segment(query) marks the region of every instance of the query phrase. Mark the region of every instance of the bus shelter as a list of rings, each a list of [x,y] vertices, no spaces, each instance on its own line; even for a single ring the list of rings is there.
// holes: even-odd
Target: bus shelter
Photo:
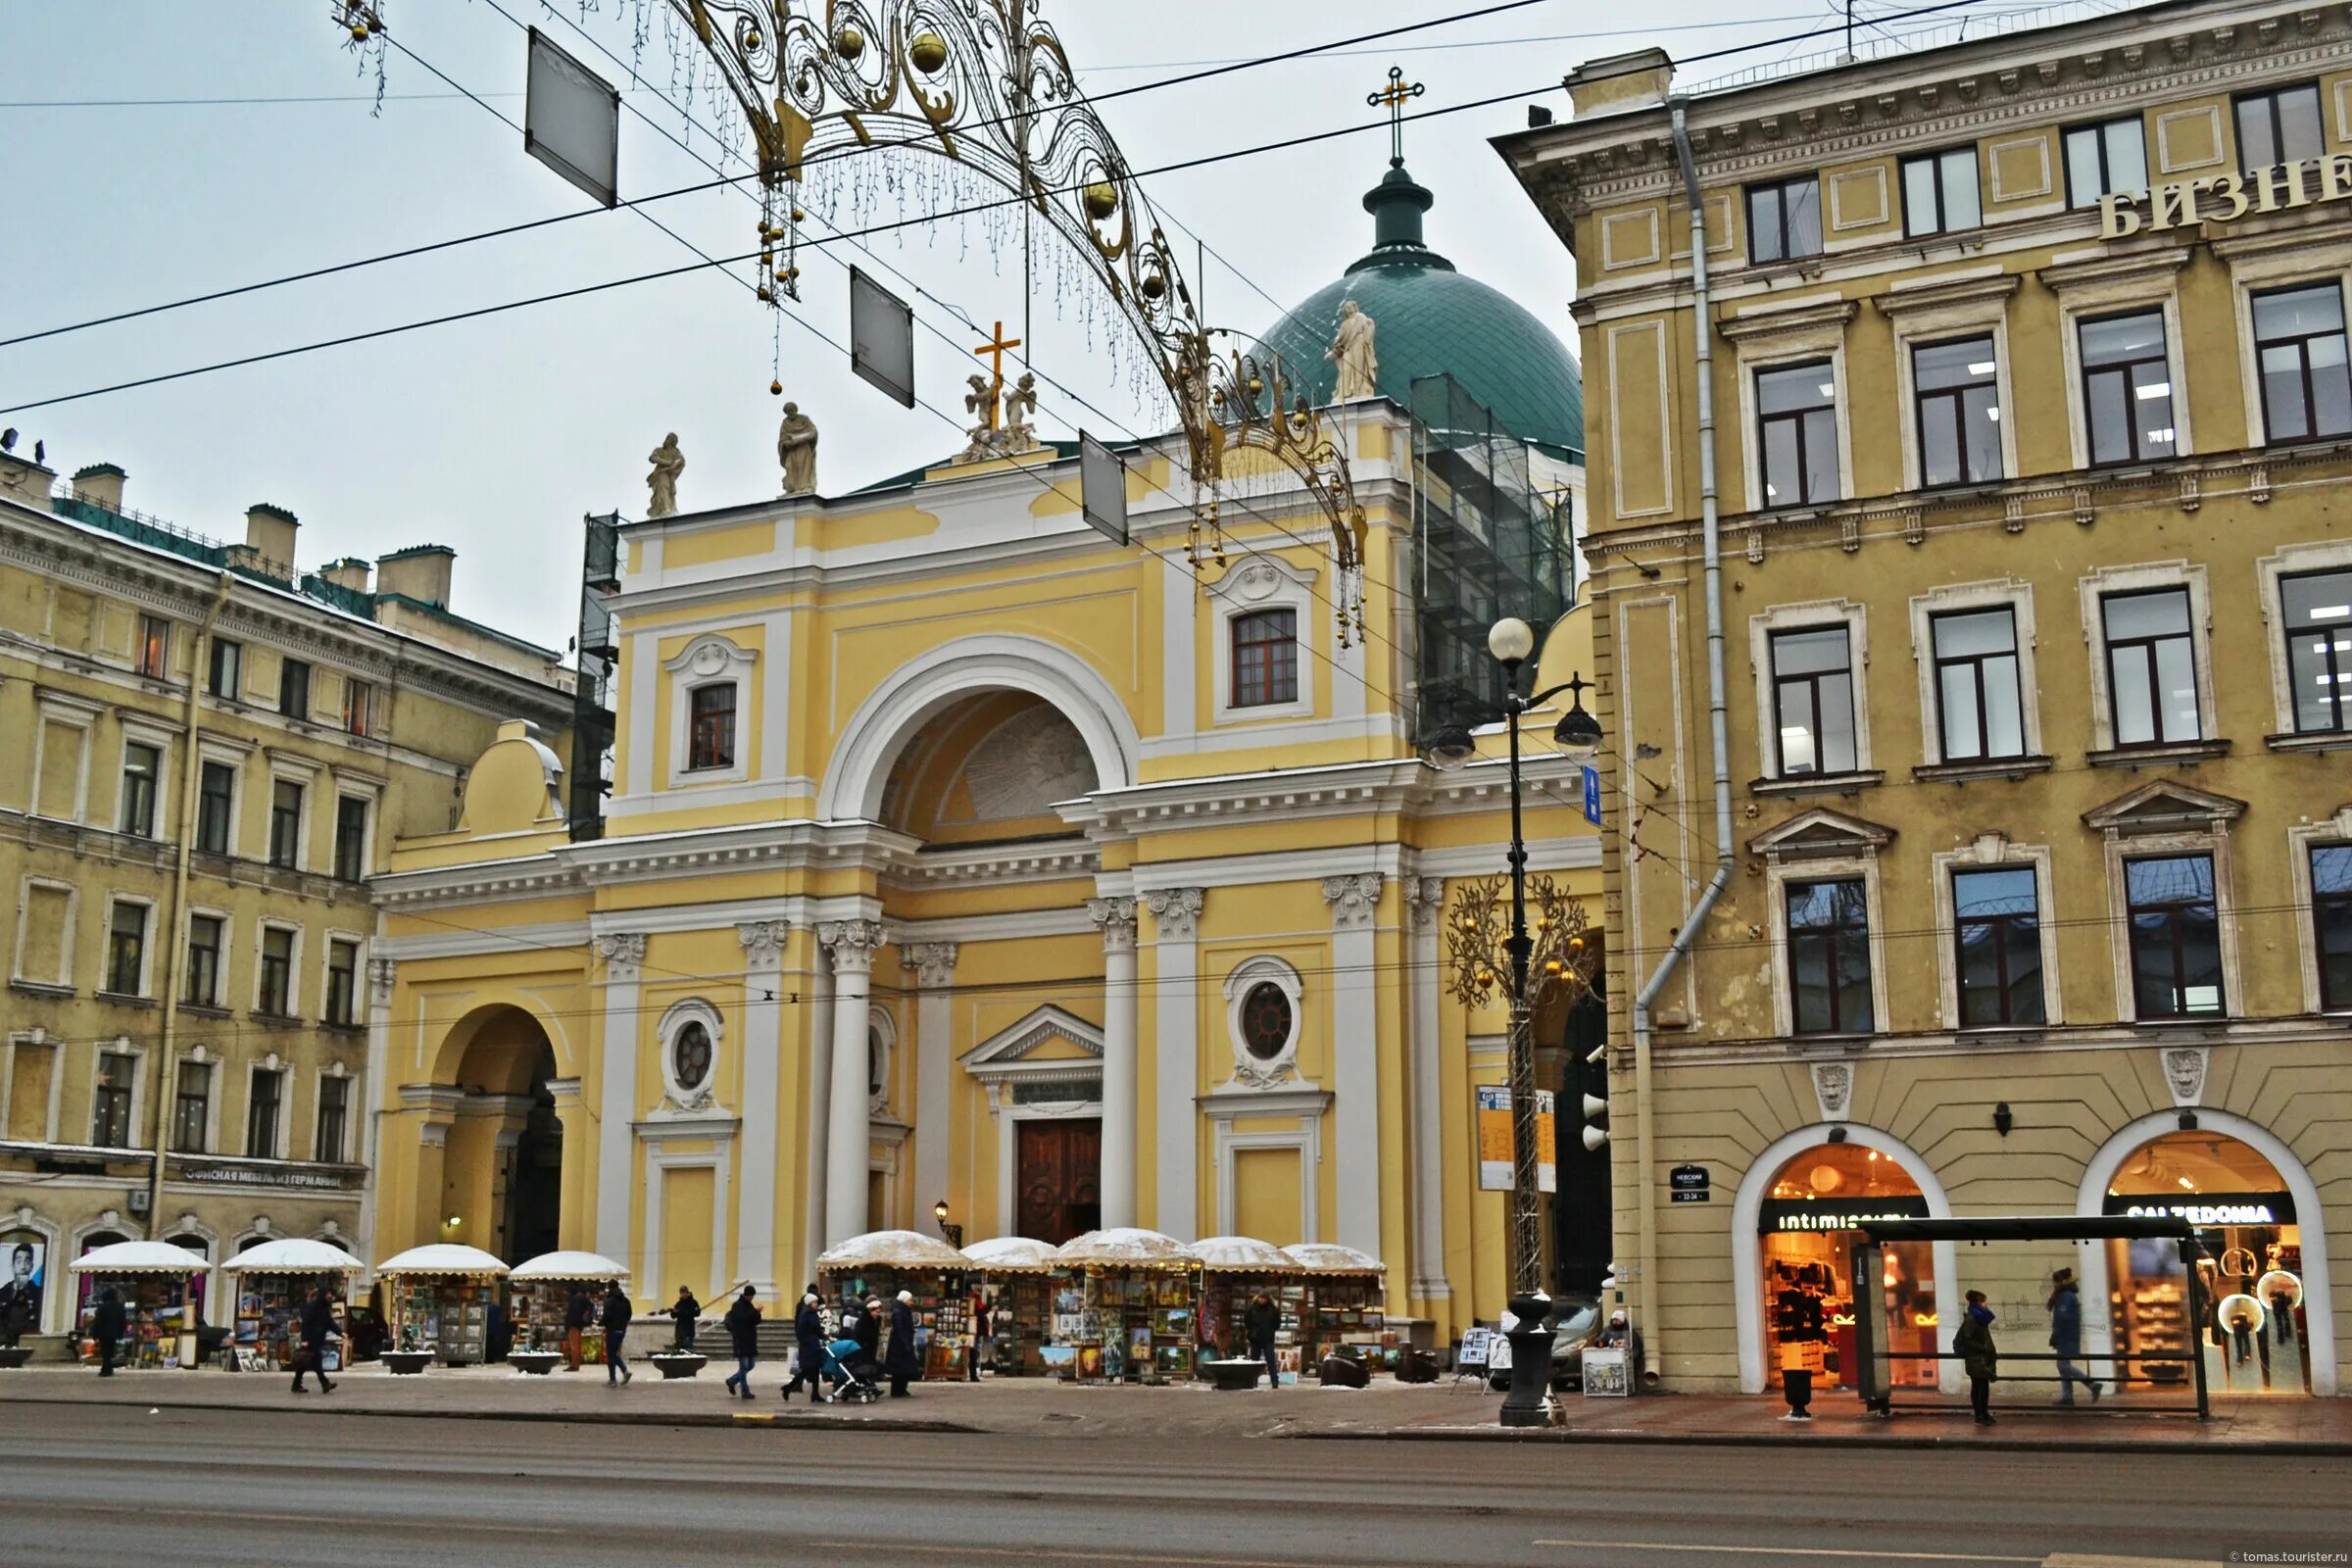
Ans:
[[[2196,1231],[2185,1217],[2146,1215],[2015,1216],[1891,1219],[1862,1222],[1850,1253],[1854,1281],[1874,1281],[1886,1278],[1886,1249],[1893,1244],[1945,1242],[1976,1248],[2121,1242],[2177,1247],[2186,1295],[2186,1335],[2179,1349],[2147,1349],[2133,1354],[2134,1371],[2127,1376],[2118,1361],[2107,1377],[2118,1384],[2139,1381],[2160,1389],[2175,1389],[2184,1382],[2193,1390],[2193,1401],[2135,1399],[2118,1407],[2131,1413],[2190,1414],[2202,1420],[2210,1416],[2207,1363],[2198,1344],[2208,1308],[2198,1262],[2202,1252]],[[1958,1360],[1949,1348],[1958,1319],[1956,1306],[1936,1325],[1940,1349],[1922,1351],[1890,1348],[1899,1339],[1889,1292],[1856,1288],[1853,1308],[1859,1394],[1866,1407],[1887,1416],[1897,1407],[1895,1362]],[[2049,1368],[2047,1372],[2001,1378],[1998,1382],[2059,1383],[2056,1353],[2019,1349],[2004,1344],[1999,1352],[2003,1365],[2020,1362]],[[1949,1408],[1939,1401],[1905,1401],[1909,1408]],[[2157,1368],[2178,1369],[2169,1376],[2152,1375]]]

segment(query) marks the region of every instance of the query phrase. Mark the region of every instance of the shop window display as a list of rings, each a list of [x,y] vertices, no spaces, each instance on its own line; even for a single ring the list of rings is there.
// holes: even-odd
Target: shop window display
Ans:
[[[1815,1388],[1852,1388],[1857,1382],[1854,1281],[1850,1254],[1857,1227],[1871,1219],[1927,1217],[1926,1200],[1901,1164],[1878,1151],[1840,1142],[1796,1153],[1778,1173],[1759,1210],[1762,1302],[1768,1387],[1780,1388],[1784,1370],[1809,1370]],[[1890,1381],[1896,1388],[1936,1386],[1938,1314],[1932,1247],[1924,1243],[1893,1243],[1885,1248],[1882,1278],[1874,1284],[1885,1296],[1889,1334]]]
[[[2301,1234],[2293,1200],[2274,1166],[2253,1149],[2224,1134],[2192,1130],[2160,1135],[2128,1157],[2110,1184],[2104,1206],[2110,1214],[2174,1214],[2188,1219],[2199,1235],[2192,1256],[2183,1259],[2181,1247],[2170,1242],[2118,1241],[2109,1244],[2111,1332],[2118,1376],[2162,1386],[2179,1386],[2191,1375],[2182,1361],[2139,1360],[2138,1356],[2180,1355],[2193,1348],[2205,1358],[2209,1385],[2216,1394],[2301,1394],[2310,1388]],[[2212,1304],[2203,1322],[2190,1323],[2187,1269],[2196,1268],[2204,1301]]]

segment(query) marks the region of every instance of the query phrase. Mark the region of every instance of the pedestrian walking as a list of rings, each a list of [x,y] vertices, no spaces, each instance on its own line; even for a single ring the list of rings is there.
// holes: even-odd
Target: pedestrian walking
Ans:
[[[901,1290],[891,1309],[890,1336],[883,1367],[891,1381],[891,1397],[898,1398],[908,1397],[907,1382],[921,1376],[921,1363],[916,1345],[916,1325],[912,1309],[913,1296],[910,1290]]]
[[[301,1348],[295,1360],[292,1392],[305,1392],[304,1376],[315,1372],[321,1392],[333,1392],[324,1364],[326,1350],[336,1334],[336,1326],[328,1294],[323,1287],[314,1289],[302,1308],[299,1320]]]
[[[99,1376],[106,1377],[114,1376],[116,1347],[125,1335],[127,1328],[127,1314],[116,1289],[110,1286],[103,1289],[91,1317],[91,1334],[98,1349],[101,1363]]]
[[[970,1292],[970,1315],[974,1330],[973,1347],[969,1362],[969,1381],[979,1382],[983,1350],[993,1351],[993,1337],[991,1327],[992,1304],[982,1288],[975,1285]]]
[[[845,1313],[842,1325],[843,1331],[857,1342],[862,1360],[868,1363],[877,1362],[880,1352],[882,1324],[879,1310],[865,1287],[858,1285],[854,1302]]]
[[[2092,1404],[2100,1398],[2100,1386],[2083,1372],[2079,1364],[2082,1357],[2082,1309],[2080,1290],[2072,1269],[2062,1267],[2053,1274],[2053,1290],[2047,1303],[2052,1324],[2049,1343],[2054,1352],[2063,1390],[2057,1403],[2063,1406],[2075,1405],[2074,1386],[2078,1381],[2087,1390]]]
[[[759,1330],[762,1314],[756,1301],[756,1289],[747,1283],[725,1315],[724,1323],[729,1335],[731,1348],[737,1362],[737,1371],[726,1380],[726,1386],[747,1399],[754,1397],[751,1378],[757,1359]]]
[[[1280,1389],[1280,1372],[1276,1344],[1281,1322],[1281,1311],[1264,1291],[1256,1293],[1244,1314],[1244,1324],[1250,1359],[1263,1359],[1267,1370],[1269,1389]]]
[[[1953,1340],[1953,1349],[1960,1355],[1971,1384],[1971,1397],[1975,1421],[1980,1425],[1995,1424],[1988,1407],[1990,1384],[1997,1376],[1997,1350],[1989,1328],[1995,1318],[1982,1290],[1966,1292],[1966,1311]]]
[[[631,1303],[616,1279],[610,1283],[602,1304],[601,1323],[609,1384],[633,1381],[633,1373],[625,1360],[624,1348],[625,1337],[631,1318]]]
[[[830,1402],[830,1396],[825,1388],[822,1374],[826,1329],[818,1296],[812,1290],[804,1294],[795,1318],[796,1359],[792,1381],[783,1387],[781,1397],[787,1402],[793,1393],[805,1386],[808,1389],[812,1402]]]
[[[572,1288],[566,1308],[564,1346],[569,1371],[576,1372],[581,1369],[583,1337],[585,1329],[595,1320],[594,1306],[584,1287],[576,1284]]]
[[[673,1320],[675,1348],[681,1351],[692,1351],[695,1347],[697,1326],[702,1307],[688,1287],[681,1286],[677,1298],[666,1314]]]

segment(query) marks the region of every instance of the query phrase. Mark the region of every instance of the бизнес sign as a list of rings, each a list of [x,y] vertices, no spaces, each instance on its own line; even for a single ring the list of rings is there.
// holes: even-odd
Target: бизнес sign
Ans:
[[[2300,208],[2317,202],[2352,199],[2352,155],[2342,153],[2272,166],[2258,171],[2198,177],[2158,186],[2143,192],[2102,195],[2099,204],[2102,240],[2113,240],[2143,231],[2152,232],[2209,221],[2231,222],[2252,213],[2270,213]]]

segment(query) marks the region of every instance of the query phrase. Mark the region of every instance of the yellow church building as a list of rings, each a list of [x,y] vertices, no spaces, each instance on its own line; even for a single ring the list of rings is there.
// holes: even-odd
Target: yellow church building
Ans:
[[[929,1228],[937,1202],[969,1239],[1011,1233],[1057,1241],[1101,1225],[1347,1244],[1386,1262],[1389,1310],[1451,1331],[1503,1305],[1502,1194],[1479,1191],[1474,1092],[1503,1081],[1503,1013],[1451,1001],[1439,929],[1450,886],[1502,871],[1509,803],[1486,624],[1511,612],[1538,623],[1537,688],[1591,661],[1572,566],[1583,443],[1575,363],[1548,328],[1426,247],[1420,225],[1431,196],[1397,166],[1369,197],[1380,243],[1270,334],[1292,366],[1314,368],[1345,298],[1377,321],[1380,393],[1329,409],[1368,515],[1361,627],[1334,615],[1339,577],[1323,513],[1286,469],[1248,473],[1223,507],[1224,550],[1186,559],[1196,500],[1178,438],[1126,451],[1132,545],[1116,546],[1083,520],[1074,446],[956,460],[831,500],[801,494],[623,525],[610,801],[599,836],[574,836],[565,760],[515,721],[471,770],[455,831],[403,840],[375,888],[386,987],[368,1017],[379,1123],[375,1252],[460,1240],[514,1260],[562,1245],[624,1260],[640,1305],[751,1281],[765,1295],[799,1284],[821,1248],[876,1227]],[[1526,778],[1531,865],[1598,909],[1599,853],[1567,762],[1543,755],[1534,714]],[[1422,761],[1416,741],[1446,716],[1483,725],[1481,760],[1444,774]],[[1555,1084],[1568,1023],[1555,1008],[1541,1035]]]

